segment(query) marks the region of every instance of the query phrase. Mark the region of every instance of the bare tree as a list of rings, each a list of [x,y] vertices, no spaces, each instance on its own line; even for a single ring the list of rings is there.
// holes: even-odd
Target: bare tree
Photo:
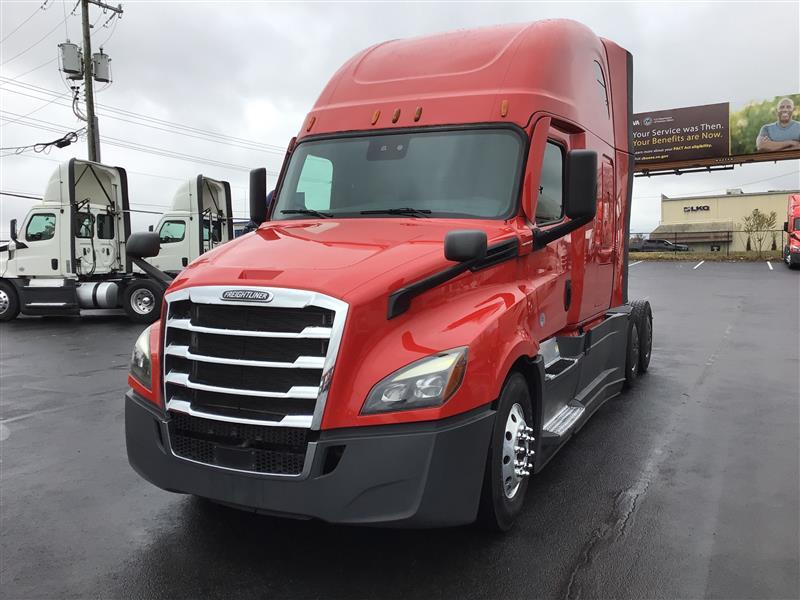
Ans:
[[[750,243],[751,239],[755,241],[755,245],[759,256],[761,258],[764,242],[775,227],[777,216],[774,210],[767,215],[756,208],[749,216],[743,218],[743,230],[747,235],[747,249],[750,250]]]

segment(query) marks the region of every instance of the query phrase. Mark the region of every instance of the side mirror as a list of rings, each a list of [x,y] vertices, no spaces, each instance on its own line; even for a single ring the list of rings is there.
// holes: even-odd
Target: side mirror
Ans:
[[[566,167],[565,214],[570,220],[544,230],[534,229],[534,249],[539,249],[591,222],[596,215],[597,205],[597,167],[598,161],[596,152],[585,150],[573,150],[567,153]]]
[[[788,221],[785,221],[783,227],[784,232],[787,232],[788,234],[789,230],[788,225],[789,225]],[[15,220],[12,221],[12,227],[14,223],[15,225]],[[13,233],[12,235],[12,239],[17,239],[13,237]]]
[[[11,240],[15,241],[16,242],[18,238],[17,229],[17,219],[11,219],[10,224],[10,233],[9,233]]]
[[[598,161],[596,152],[587,150],[573,150],[567,153],[566,177],[565,214],[571,219],[593,219],[596,213],[597,193],[597,165]]]
[[[143,259],[158,256],[160,249],[160,238],[158,234],[153,232],[138,232],[130,235],[126,242],[126,253],[138,267],[154,280],[161,283],[165,288],[169,286],[173,279],[171,276],[161,271]]]
[[[250,220],[257,225],[259,225],[267,220],[267,194],[266,187],[267,183],[266,168],[259,168],[250,171],[249,200],[249,204]]]
[[[126,254],[132,258],[148,258],[157,256],[160,251],[160,239],[158,234],[151,232],[139,232],[131,234],[126,243]]]
[[[467,262],[473,260],[482,258],[486,255],[487,247],[487,236],[485,232],[478,230],[455,230],[447,233],[444,242],[444,253],[447,260],[458,262]]]

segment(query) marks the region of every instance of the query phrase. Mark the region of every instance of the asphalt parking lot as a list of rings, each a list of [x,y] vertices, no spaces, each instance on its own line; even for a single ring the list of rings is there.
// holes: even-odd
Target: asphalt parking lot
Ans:
[[[89,315],[79,319],[19,319],[0,328],[0,451],[1,588],[5,598],[95,597],[174,598],[283,597],[434,598],[538,597],[561,598],[796,598],[800,596],[799,473],[800,274],[779,263],[702,263],[643,262],[631,266],[631,298],[648,297],[654,308],[654,349],[650,371],[633,390],[607,403],[532,483],[522,518],[508,535],[491,535],[472,527],[421,531],[365,529],[257,516],[159,490],[138,477],[127,464],[123,431],[123,397],[129,352],[141,328],[118,316]]]

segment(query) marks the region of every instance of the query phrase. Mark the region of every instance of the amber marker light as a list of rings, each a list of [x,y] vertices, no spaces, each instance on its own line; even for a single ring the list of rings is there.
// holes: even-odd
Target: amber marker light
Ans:
[[[422,112],[422,107],[418,106],[416,109],[414,117],[414,121],[417,122],[420,120]]]
[[[373,112],[371,124],[374,125],[376,124],[380,116],[380,110],[377,110]]]
[[[503,100],[501,103],[500,111],[501,117],[505,118],[508,114],[509,103],[508,100]]]
[[[312,116],[309,120],[306,130],[307,132],[310,131],[314,124],[315,124],[316,118],[315,116]]]
[[[401,109],[399,108],[394,111],[392,119],[392,124],[396,123],[399,119],[401,113]]]

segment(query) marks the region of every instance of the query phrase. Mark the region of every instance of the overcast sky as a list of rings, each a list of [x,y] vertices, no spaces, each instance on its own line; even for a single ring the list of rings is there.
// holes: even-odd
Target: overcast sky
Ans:
[[[375,42],[470,27],[562,17],[578,20],[631,51],[634,57],[634,110],[638,112],[727,101],[738,102],[800,92],[800,2],[653,3],[649,2],[383,3],[152,2],[123,0],[124,17],[103,27],[109,16],[92,6],[93,42],[111,56],[114,82],[96,95],[98,104],[136,114],[112,113],[125,121],[100,115],[100,133],[128,145],[133,143],[222,163],[213,165],[103,144],[102,162],[127,168],[132,207],[157,212],[166,208],[179,183],[200,173],[232,183],[235,215],[246,217],[247,170],[261,165],[277,173],[286,143],[297,131],[328,78],[353,54]],[[80,15],[68,16],[76,0],[48,0],[45,10],[35,10],[43,1],[0,1],[0,87],[0,148],[53,140],[60,135],[30,126],[53,127],[65,132],[83,126],[67,104],[68,95],[58,98],[29,86],[61,94],[68,91],[58,71],[57,44],[68,38],[80,44]],[[659,223],[661,193],[672,196],[725,192],[728,187],[754,191],[800,188],[800,160],[742,166],[732,171],[635,179],[632,231],[650,231]],[[28,153],[0,158],[0,190],[40,196],[58,161],[87,156],[84,140],[46,154]],[[0,200],[0,238],[6,238],[10,218],[22,218],[33,202],[2,196]],[[204,139],[177,134],[174,125],[152,123],[164,130],[143,126],[142,115],[201,130],[183,131]],[[243,147],[209,140],[200,132],[212,132],[259,143]],[[157,221],[157,215],[140,213],[132,220],[135,231]]]

